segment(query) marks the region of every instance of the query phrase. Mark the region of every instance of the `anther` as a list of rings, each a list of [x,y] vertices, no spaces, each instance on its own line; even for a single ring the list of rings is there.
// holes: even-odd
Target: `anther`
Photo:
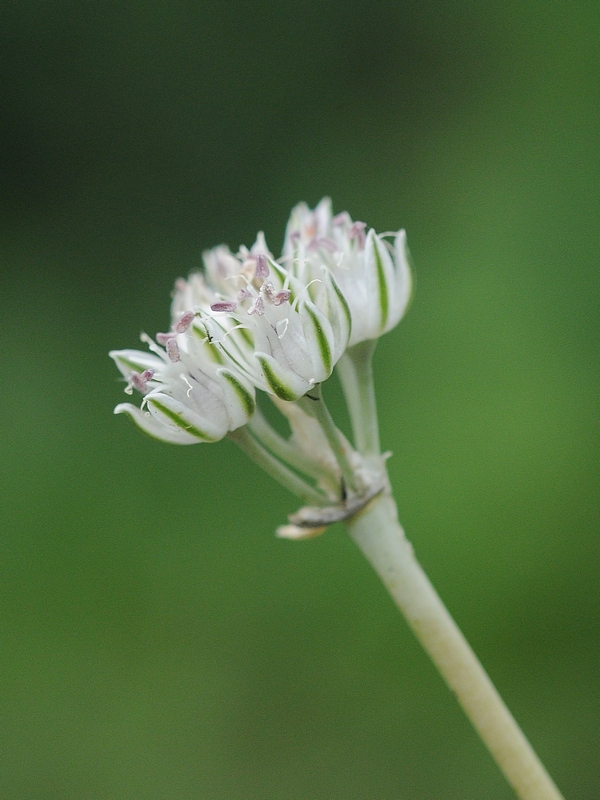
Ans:
[[[155,373],[155,369],[148,369],[140,373],[136,372],[132,372],[130,378],[130,383],[134,388],[145,394],[148,390],[147,384],[153,377]]]
[[[291,295],[291,291],[286,289],[277,293],[272,299],[272,301],[275,306],[279,306],[288,301]]]
[[[355,221],[349,231],[349,236],[357,241],[359,248],[363,248],[366,240],[366,236],[364,232],[366,227],[366,223],[358,221]]]
[[[341,213],[332,218],[332,224],[336,226],[342,226],[351,223],[351,219],[348,212],[341,212]]]
[[[171,361],[175,363],[180,361],[181,357],[179,347],[175,338],[169,338],[166,343],[166,351],[168,356]]]
[[[269,281],[265,281],[260,288],[260,292],[265,296],[266,296],[267,300],[271,301],[275,293],[273,284]]]
[[[173,326],[173,330],[178,334],[183,333],[188,329],[194,320],[195,314],[193,311],[186,311],[180,318]]]
[[[319,249],[326,250],[330,252],[336,252],[337,247],[334,241],[327,237],[321,237],[313,239],[309,246],[309,250],[313,251]]]
[[[268,260],[264,254],[259,254],[254,257],[256,262],[255,275],[256,279],[265,278],[269,277],[269,271]]]
[[[169,340],[173,339],[177,335],[174,331],[163,333],[157,333],[155,337],[158,344],[165,346]]]
[[[257,313],[260,317],[265,314],[265,310],[263,298],[259,295],[255,299],[247,313],[250,315]]]
[[[213,312],[232,312],[237,308],[237,303],[233,301],[226,301],[224,302],[218,302],[211,305],[210,307]]]

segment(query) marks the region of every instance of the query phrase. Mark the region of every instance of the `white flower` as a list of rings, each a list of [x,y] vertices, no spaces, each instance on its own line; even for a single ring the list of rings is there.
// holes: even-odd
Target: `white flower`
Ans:
[[[164,345],[164,350],[146,336],[141,336],[152,352],[148,353],[136,350],[111,351],[111,356],[128,383],[126,392],[131,394],[136,388],[143,396],[141,408],[129,403],[118,404],[114,413],[127,413],[142,430],[154,437],[174,444],[188,444],[219,441],[228,433],[246,424],[255,410],[254,387],[242,376],[219,361],[219,355],[197,328],[191,326],[193,315],[187,314],[176,320],[170,333],[157,335],[157,341]]]
[[[296,400],[330,376],[335,365],[347,347],[350,330],[350,313],[346,302],[329,269],[324,265],[314,270],[312,291],[301,279],[274,260],[266,245],[261,233],[251,251],[243,247],[236,256],[223,245],[204,254],[205,272],[177,282],[172,309],[174,320],[183,313],[194,312],[198,324],[205,328],[211,340],[227,358],[229,362],[257,387],[287,401]]]
[[[365,223],[353,221],[346,212],[333,217],[330,198],[324,198],[313,211],[303,202],[293,209],[286,231],[283,262],[287,269],[307,284],[319,276],[323,267],[328,268],[342,292],[350,308],[352,323],[349,346],[368,340],[377,338],[395,326],[403,316],[410,298],[412,284],[405,233],[403,229],[395,233],[393,247],[372,229],[367,232]],[[313,284],[310,290],[311,297],[318,303],[321,286]]]
[[[376,338],[396,324],[404,313],[409,298],[411,282],[404,230],[396,233],[393,246],[361,222],[353,222],[346,212],[333,218],[330,201],[326,198],[312,211],[303,202],[294,209],[287,227],[282,259],[276,261],[260,232],[251,250],[243,247],[235,255],[224,245],[204,253],[204,272],[176,281],[172,305],[172,330],[156,335],[156,342],[144,335],[150,351],[124,350],[110,353],[127,382],[127,393],[137,390],[144,396],[140,407],[127,402],[116,406],[115,413],[128,413],[143,430],[160,439],[181,444],[216,441],[249,423],[250,435],[259,440],[254,390],[263,390],[286,404],[309,396],[315,414],[309,411],[326,433],[331,457],[338,464],[343,480],[333,468],[320,463],[311,448],[300,448],[296,460],[289,453],[298,446],[295,429],[289,442],[277,445],[285,462],[300,461],[319,477],[325,472],[354,492],[357,488],[356,469],[345,453],[350,451],[328,421],[319,390],[349,346]],[[356,418],[362,402],[341,374],[342,386],[355,413],[352,421],[355,436],[366,453],[365,437],[376,450],[376,436],[360,436],[364,425]],[[279,441],[268,433],[271,446]],[[245,434],[244,430],[235,435],[239,441]]]

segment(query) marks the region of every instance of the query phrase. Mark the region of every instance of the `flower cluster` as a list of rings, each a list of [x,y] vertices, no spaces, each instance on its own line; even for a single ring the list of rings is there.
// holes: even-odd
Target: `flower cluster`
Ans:
[[[342,292],[350,310],[352,324],[348,345],[352,346],[363,341],[375,339],[395,326],[403,316],[410,298],[412,285],[405,231],[395,232],[392,246],[372,229],[367,231],[365,222],[354,222],[346,211],[333,217],[330,198],[324,198],[313,211],[303,202],[293,209],[286,231],[283,263],[307,284],[317,283],[321,270],[328,269]]]
[[[241,373],[258,388],[287,401],[299,399],[316,384],[326,380],[348,345],[351,327],[351,317],[347,303],[330,270],[323,264],[318,271],[320,275],[312,281],[319,284],[319,290],[311,293],[311,288],[301,277],[274,260],[266,245],[263,234],[259,235],[251,251],[244,248],[235,256],[224,245],[204,254],[205,273],[192,275],[188,281],[178,280],[173,305],[174,318],[193,310],[198,316],[198,324],[230,365]]]
[[[164,350],[144,334],[141,338],[149,345],[150,353],[134,350],[114,351],[110,353],[120,371],[128,382],[125,391],[130,394],[135,389],[143,395],[142,408],[128,403],[117,404],[115,413],[128,413],[140,428],[156,438],[175,444],[192,444],[198,442],[215,442],[246,423],[255,411],[255,387],[238,372],[223,365],[205,337],[200,338],[191,323],[194,316],[192,311],[180,317],[168,334],[157,334],[157,341],[164,345]]]
[[[376,339],[397,324],[404,313],[412,290],[405,232],[380,235],[343,213],[333,217],[330,200],[326,198],[312,211],[304,202],[293,208],[286,232],[282,256],[277,260],[270,251],[261,232],[251,249],[243,247],[235,254],[223,245],[204,253],[204,271],[176,281],[170,330],[155,337],[142,336],[150,351],[124,350],[110,352],[126,382],[126,393],[140,392],[141,406],[122,402],[114,411],[129,414],[140,428],[158,439],[177,444],[213,442],[229,435],[265,468],[302,496],[323,504],[331,503],[332,485],[346,498],[364,493],[366,484],[361,479],[361,432],[355,430],[355,450],[335,427],[321,400],[320,386],[361,344]],[[287,440],[271,429],[256,405],[256,389],[268,394],[287,419],[293,435]],[[344,390],[360,395],[362,379],[349,379],[347,366],[340,373]],[[359,428],[360,398],[347,397],[354,428]],[[297,472],[307,475],[317,484],[317,490],[298,483]],[[311,429],[310,442],[303,441]]]

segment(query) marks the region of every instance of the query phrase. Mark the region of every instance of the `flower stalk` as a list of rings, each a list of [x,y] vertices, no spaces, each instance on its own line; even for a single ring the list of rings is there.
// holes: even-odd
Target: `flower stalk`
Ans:
[[[317,420],[339,465],[345,487],[353,490],[357,488],[355,472],[350,460],[349,447],[337,428],[322,396],[321,385],[319,383],[298,402],[299,406]]]
[[[376,459],[380,457],[380,446],[377,409],[372,367],[372,359],[375,348],[376,341],[365,341],[348,349],[337,364],[337,372],[341,382],[350,417],[354,441],[358,450],[365,458]]]
[[[290,469],[281,461],[266,449],[261,442],[257,439],[244,427],[229,434],[230,439],[235,442],[252,461],[283,486],[291,491],[304,502],[310,504],[323,505],[327,502],[327,498],[321,492],[314,488]]]
[[[563,800],[562,796],[499,695],[488,676],[418,562],[397,518],[396,506],[390,494],[386,492],[372,500],[366,508],[346,522],[350,535],[378,574],[415,635],[431,658],[516,793],[521,800]]]

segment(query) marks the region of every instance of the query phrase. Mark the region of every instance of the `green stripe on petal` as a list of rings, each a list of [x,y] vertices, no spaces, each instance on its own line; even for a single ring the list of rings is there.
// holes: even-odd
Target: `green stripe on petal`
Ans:
[[[109,355],[113,360],[124,377],[128,377],[128,372],[142,372],[146,369],[158,369],[163,363],[159,357],[149,353],[145,353],[141,350],[112,350]]]
[[[270,269],[277,274],[282,283],[283,284],[288,274],[286,270],[281,267],[278,263],[273,260],[269,258],[268,263]]]
[[[148,403],[158,410],[163,414],[178,427],[202,441],[211,442],[218,441],[214,437],[185,421],[180,414],[170,409],[166,405],[155,399],[149,399]]]
[[[206,345],[204,352],[208,360],[220,365],[224,364],[224,359],[217,346],[210,342],[206,329],[202,329],[195,324],[190,330],[195,338],[195,340],[202,345]]]
[[[219,374],[224,378],[233,389],[240,402],[247,417],[251,417],[255,410],[256,405],[254,397],[252,395],[243,385],[234,374],[224,369],[219,371]]]
[[[134,423],[140,431],[154,440],[179,445],[184,445],[197,444],[198,440],[186,431],[182,429],[164,425],[165,424],[151,414],[142,412],[138,407],[131,404],[124,403],[118,405],[115,409],[115,414],[125,413]]]
[[[373,247],[376,266],[379,294],[381,317],[381,329],[385,327],[387,321],[389,310],[389,299],[387,283],[382,258],[378,246],[377,236],[373,236]]]
[[[298,399],[298,394],[290,387],[283,382],[275,373],[268,361],[263,357],[257,354],[256,357],[263,371],[264,377],[266,382],[273,393],[282,400],[290,401]]]
[[[349,335],[351,334],[352,326],[352,318],[350,308],[346,299],[332,273],[330,271],[329,276],[330,281],[341,307],[348,326]]]
[[[127,358],[119,357],[118,359],[119,363],[128,368],[134,371],[139,371],[143,367],[139,364],[134,362]]]
[[[305,304],[304,307],[307,311],[314,328],[322,362],[327,373],[330,374],[333,367],[331,349],[326,335],[314,310],[309,304]]]

